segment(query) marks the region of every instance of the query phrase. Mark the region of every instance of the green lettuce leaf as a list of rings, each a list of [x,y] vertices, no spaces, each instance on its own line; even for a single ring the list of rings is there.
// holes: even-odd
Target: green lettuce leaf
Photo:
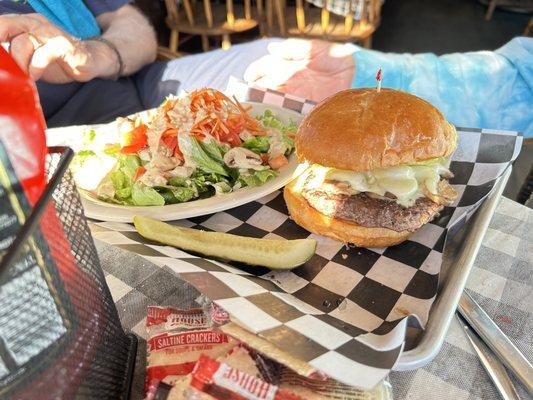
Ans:
[[[232,191],[232,188],[229,183],[223,181],[216,183],[212,184],[212,186],[215,190],[215,193],[218,194],[228,193]]]
[[[252,187],[259,186],[263,184],[270,179],[277,176],[277,172],[271,169],[267,169],[258,171],[249,170],[249,174],[241,174],[239,177],[238,182],[240,182],[243,187],[248,186]]]
[[[202,148],[211,158],[220,163],[224,164],[223,158],[224,154],[231,148],[229,146],[225,145],[220,146],[213,138],[207,142],[198,142]]]
[[[223,163],[219,162],[212,158],[210,156],[202,147],[195,137],[185,134],[179,134],[179,146],[184,155],[186,161],[190,161],[189,164],[194,164],[203,171],[209,173],[213,173],[225,176],[229,176]]]
[[[246,148],[254,152],[259,153],[265,153],[269,150],[270,146],[269,136],[258,136],[251,139],[247,140],[243,142],[242,147]]]
[[[116,171],[111,172],[110,177],[111,180],[116,191],[124,188],[125,187],[130,186],[124,173],[120,170],[116,170]]]
[[[172,177],[168,182],[169,185],[177,187],[192,187],[190,186],[194,184],[190,178],[176,177]]]
[[[97,157],[96,153],[92,150],[79,150],[75,155],[72,161],[70,166],[73,171],[75,171],[83,166],[83,165],[87,159],[93,157]]]
[[[297,126],[296,122],[291,120],[288,124],[285,124],[274,115],[271,110],[266,109],[262,116],[256,116],[257,121],[258,119],[264,127],[269,127],[277,129],[283,132],[288,132],[286,131],[294,132],[297,130]]]
[[[237,179],[233,179],[214,173],[207,173],[202,171],[198,171],[188,178],[173,178],[169,180],[169,184],[178,188],[184,188],[191,189],[195,195],[195,197],[204,198],[210,197],[217,193],[227,192],[231,191],[232,183]],[[228,170],[232,173],[233,173],[233,170]]]
[[[139,157],[135,155],[122,155],[118,158],[119,162],[119,166],[118,170],[124,174],[127,183],[128,184],[124,186],[131,186],[134,182],[134,178],[138,168],[142,165]]]
[[[165,198],[154,189],[139,182],[136,182],[132,187],[131,198],[133,205],[140,206],[161,206],[165,204]]]
[[[225,182],[229,183],[229,179],[225,176],[219,174],[213,173],[208,173],[196,172],[190,178],[196,185],[200,186],[204,186],[220,182]]]
[[[118,165],[117,169],[110,173],[109,177],[115,190],[115,194],[114,198],[121,203],[140,205],[145,205],[143,204],[136,204],[136,202],[144,203],[148,201],[141,195],[139,190],[136,190],[136,200],[133,199],[134,187],[134,179],[137,169],[140,165],[140,158],[134,155],[121,155],[118,159]]]
[[[103,150],[103,153],[110,156],[116,156],[118,152],[119,152],[121,148],[120,144],[109,144],[108,146],[107,144]]]
[[[157,187],[153,188],[164,198],[166,204],[173,204],[186,202],[193,199],[197,197],[196,191],[190,188],[184,187],[165,186],[163,187]]]
[[[82,139],[81,146],[84,148],[91,148],[93,144],[96,134],[95,130],[91,129],[87,129],[87,130],[82,131]]]
[[[286,144],[287,146],[287,150],[285,153],[285,155],[287,155],[291,154],[294,148],[294,138],[286,135],[283,135],[283,140]]]
[[[129,199],[132,195],[132,187],[130,186],[131,187],[127,187],[115,190],[115,198],[119,200],[125,200]]]

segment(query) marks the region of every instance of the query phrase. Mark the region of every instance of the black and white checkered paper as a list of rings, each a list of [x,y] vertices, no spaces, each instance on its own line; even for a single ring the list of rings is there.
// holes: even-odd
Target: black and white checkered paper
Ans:
[[[345,384],[371,388],[389,373],[402,352],[408,323],[424,327],[437,292],[438,276],[447,235],[456,232],[474,212],[495,185],[503,172],[517,156],[522,144],[522,136],[515,132],[508,132],[458,128],[458,147],[452,158],[451,169],[455,176],[449,183],[460,193],[454,205],[443,210],[438,218],[425,226],[407,241],[394,247],[369,249],[359,248],[309,233],[290,219],[281,192],[277,191],[261,199],[227,211],[175,222],[180,225],[247,236],[286,239],[315,238],[318,242],[317,251],[310,261],[295,270],[277,272],[255,267],[250,267],[201,258],[170,247],[145,240],[128,224],[105,222],[96,224],[110,231],[99,234],[98,238],[111,244],[134,252],[158,265],[165,265],[229,312],[236,322],[286,352]],[[312,109],[313,103],[274,91],[248,87],[233,80],[228,90],[240,99],[271,104],[304,113]]]

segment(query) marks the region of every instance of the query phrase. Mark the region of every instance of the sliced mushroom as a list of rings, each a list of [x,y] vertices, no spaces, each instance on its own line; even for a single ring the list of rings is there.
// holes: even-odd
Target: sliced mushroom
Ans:
[[[224,156],[224,160],[225,164],[231,168],[247,169],[251,169],[260,170],[264,168],[263,163],[261,156],[248,149],[240,147],[234,147],[227,152]]]
[[[162,154],[155,154],[149,164],[149,167],[157,169],[161,171],[168,171],[173,169],[181,162],[177,158],[173,157],[168,157]]]

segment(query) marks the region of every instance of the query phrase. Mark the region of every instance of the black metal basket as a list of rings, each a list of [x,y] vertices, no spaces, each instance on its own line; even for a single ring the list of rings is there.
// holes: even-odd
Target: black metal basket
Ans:
[[[128,399],[136,351],[137,341],[135,335],[126,335],[122,329],[116,308],[105,280],[78,193],[67,169],[73,154],[69,148],[50,148],[47,164],[48,184],[45,191],[17,233],[12,243],[3,255],[0,265],[0,398],[27,399],[70,398],[113,399]]]

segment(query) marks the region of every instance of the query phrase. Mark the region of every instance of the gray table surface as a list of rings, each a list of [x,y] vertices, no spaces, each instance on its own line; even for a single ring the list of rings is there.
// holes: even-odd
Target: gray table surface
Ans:
[[[467,290],[525,355],[530,361],[533,357],[533,211],[506,198],[502,198],[485,237],[467,284]],[[139,256],[96,240],[96,245],[107,280],[124,328],[132,331],[142,338],[146,337],[144,326],[147,305],[169,305],[177,307],[187,307],[193,304],[198,292],[177,276],[172,276]],[[458,323],[453,321],[445,342],[438,356],[424,367],[414,371],[392,372],[389,377],[393,387],[394,399],[499,399],[497,392],[482,367]],[[146,351],[145,343],[141,340],[138,353],[133,391],[133,399],[143,399],[143,386]],[[530,398],[524,389],[517,384],[522,399]]]

